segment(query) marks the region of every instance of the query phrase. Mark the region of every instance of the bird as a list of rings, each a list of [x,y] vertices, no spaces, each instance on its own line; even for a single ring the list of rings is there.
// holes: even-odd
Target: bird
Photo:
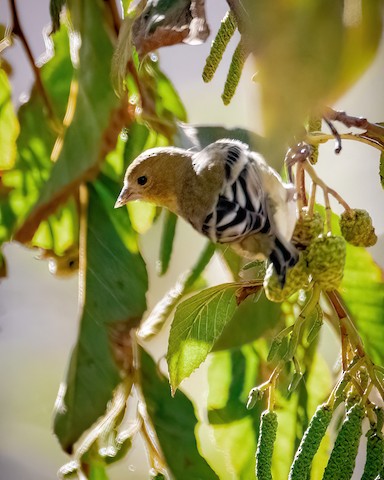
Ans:
[[[227,244],[244,257],[256,260],[268,259],[273,265],[283,288],[288,270],[298,262],[298,252],[290,240],[296,223],[296,191],[292,184],[283,182],[279,174],[269,166],[261,154],[251,150],[247,144],[234,139],[219,139],[197,152],[176,147],[158,147],[147,150],[140,154],[127,168],[124,179],[124,184],[115,204],[115,209],[131,201],[142,200],[167,208],[191,224],[193,228],[210,239],[214,243]]]

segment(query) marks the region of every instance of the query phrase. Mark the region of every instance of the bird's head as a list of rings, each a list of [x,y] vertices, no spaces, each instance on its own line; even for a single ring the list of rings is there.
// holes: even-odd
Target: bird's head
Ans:
[[[138,156],[127,169],[124,179],[124,185],[115,204],[115,208],[121,207],[130,201],[137,200],[147,201],[161,206],[165,206],[172,209],[172,205],[170,205],[176,186],[178,173],[182,178],[182,172],[185,162],[182,160],[187,160],[190,165],[192,154],[185,150],[173,147],[158,147],[146,151]]]

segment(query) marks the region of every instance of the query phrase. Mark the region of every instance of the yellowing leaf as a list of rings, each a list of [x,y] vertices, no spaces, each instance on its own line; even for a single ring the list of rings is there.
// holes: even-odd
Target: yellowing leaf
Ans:
[[[11,99],[11,90],[5,70],[0,69],[0,170],[9,169],[13,167],[16,156],[16,142],[19,132],[19,124],[15,114]]]
[[[156,215],[156,206],[150,203],[145,202],[141,201],[131,202],[127,204],[129,214],[132,225],[136,232],[143,234],[151,227],[154,219]]]

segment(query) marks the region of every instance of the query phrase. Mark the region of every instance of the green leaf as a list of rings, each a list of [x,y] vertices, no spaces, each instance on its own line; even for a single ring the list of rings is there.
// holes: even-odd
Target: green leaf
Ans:
[[[160,374],[153,359],[141,348],[141,385],[146,404],[146,408],[157,435],[163,453],[168,466],[174,478],[186,480],[212,480],[218,478],[206,461],[199,453],[194,433],[198,424],[192,402],[179,390],[172,399],[170,394],[168,382],[166,378]]]
[[[281,319],[281,315],[280,304],[275,302],[271,302],[266,298],[264,292],[257,298],[250,296],[241,303],[230,320],[225,327],[221,335],[213,347],[213,351],[222,350],[238,347],[251,342],[259,338],[268,334],[268,332],[274,329]]]
[[[113,52],[113,48],[106,9],[108,5],[101,0],[85,0],[81,2],[70,2],[69,7],[73,24],[81,37],[87,40],[81,44],[79,52],[79,68],[76,80],[78,88],[75,111],[72,121],[65,133],[65,140],[57,160],[53,167],[48,181],[44,184],[37,201],[23,225],[18,231],[14,237],[20,241],[25,242],[31,238],[40,222],[49,213],[53,211],[83,182],[95,176],[105,155],[112,149],[122,126],[117,126],[116,122],[111,122],[113,115],[118,113],[119,104],[111,86],[110,71],[110,65]]]
[[[376,265],[371,256],[364,248],[355,247],[348,244],[347,249],[346,265],[344,272],[344,278],[341,287],[342,296],[346,303],[357,325],[358,329],[368,353],[374,361],[382,365],[384,364],[384,353],[382,348],[384,341],[384,289],[383,274],[380,268]]]
[[[167,356],[171,386],[173,393],[177,389],[181,382],[187,377],[203,362],[222,332],[225,326],[231,319],[236,309],[236,299],[235,294],[238,284],[223,284],[205,290],[181,303],[177,308],[171,328]]]
[[[119,211],[113,209],[113,198],[118,192],[117,184],[115,194],[110,196],[110,203],[105,203],[105,186],[96,182],[95,187],[89,186],[89,199],[86,242],[86,266],[80,277],[86,281],[80,288],[83,292],[82,310],[78,340],[72,354],[65,384],[59,394],[54,423],[54,430],[64,450],[70,452],[73,444],[85,430],[89,428],[105,411],[107,403],[112,398],[112,392],[121,380],[121,371],[114,358],[110,340],[115,328],[121,328],[120,336],[137,326],[146,307],[145,294],[147,287],[147,277],[143,261],[138,253],[130,250],[115,228],[111,217],[120,216]]]
[[[79,223],[77,206],[74,200],[70,199],[66,204],[59,208],[55,214],[48,217],[48,219],[41,222],[32,240],[32,244],[37,247],[54,252],[57,256],[61,256],[73,246],[78,245],[79,237]]]
[[[20,225],[36,201],[43,186],[49,176],[53,164],[50,157],[58,134],[53,128],[52,120],[48,118],[46,107],[38,90],[34,86],[29,101],[19,108],[18,115],[20,126],[20,134],[17,140],[17,155],[15,165],[13,169],[3,173],[2,178],[3,184],[9,191],[8,195],[0,197],[0,207],[1,223],[4,230],[0,234],[0,240],[4,241],[10,237],[16,227]],[[67,30],[63,28],[59,32],[52,36],[55,54],[40,70],[42,79],[55,111],[60,116],[64,116],[65,106],[67,102],[73,70],[69,53],[69,42]]]
[[[16,141],[19,134],[20,127],[14,110],[11,98],[11,89],[6,72],[2,69],[0,69],[0,170],[10,169],[14,164],[16,156]]]
[[[126,169],[135,158],[139,155],[147,148],[146,146],[149,135],[149,129],[145,125],[141,124],[136,121],[130,127],[128,133],[128,137],[125,148],[124,153],[124,169]]]
[[[163,275],[167,272],[172,252],[176,229],[177,220],[177,216],[173,213],[167,210],[166,210],[164,215],[163,228],[160,247],[160,253],[159,260],[157,264],[157,270],[159,275]]]
[[[209,390],[207,406],[210,426],[206,436],[211,440],[205,449],[207,457],[220,478],[234,478],[242,480],[254,479],[255,457],[260,414],[264,406],[263,402],[258,402],[254,409],[247,411],[246,404],[248,393],[258,379],[261,366],[260,358],[262,349],[255,344],[238,349],[214,353],[211,357],[208,370],[208,380]]]
[[[215,251],[215,246],[210,242],[208,242],[202,251],[197,261],[193,267],[182,275],[173,288],[167,292],[165,296],[157,303],[150,314],[142,324],[138,333],[139,337],[144,339],[148,339],[157,334],[163,326],[170,314],[182,297],[194,288],[201,275],[210,261]]]
[[[146,100],[143,104],[142,118],[150,125],[152,129],[161,134],[169,140],[173,139],[177,129],[176,121],[186,121],[186,112],[178,94],[174,88],[171,82],[161,71],[158,64],[157,57],[153,56],[147,56],[140,65],[138,72],[141,89],[141,94]]]

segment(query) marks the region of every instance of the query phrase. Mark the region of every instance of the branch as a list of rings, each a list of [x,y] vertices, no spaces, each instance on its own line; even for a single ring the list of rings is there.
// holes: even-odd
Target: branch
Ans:
[[[328,107],[324,110],[324,117],[329,120],[342,122],[348,128],[354,127],[365,130],[368,132],[384,137],[384,127],[380,125],[369,122],[366,118],[362,117],[357,117],[351,116],[347,114],[343,111],[336,111]]]
[[[381,396],[384,400],[384,388],[382,384],[377,378],[375,370],[375,366],[364,350],[364,345],[339,293],[335,290],[333,291],[325,292],[339,319],[340,325],[340,329],[342,340],[343,371],[345,371],[346,365],[348,365],[348,346],[345,344],[348,342],[352,353],[359,358],[363,359],[371,380]]]

